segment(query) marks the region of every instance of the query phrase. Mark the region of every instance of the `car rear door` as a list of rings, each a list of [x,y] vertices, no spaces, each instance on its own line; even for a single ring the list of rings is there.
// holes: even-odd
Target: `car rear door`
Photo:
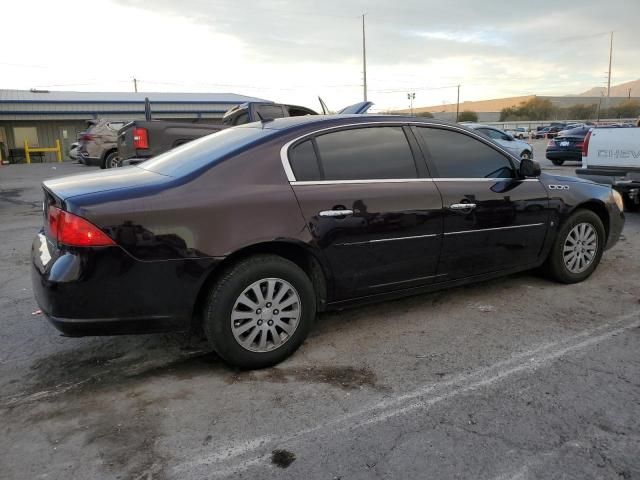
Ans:
[[[442,200],[433,180],[430,178],[416,142],[406,127],[400,124],[375,125],[344,127],[303,138],[293,143],[288,150],[288,160],[291,166],[291,183],[315,245],[322,253],[330,267],[334,286],[333,299],[338,300],[424,285],[434,282],[442,237]]]
[[[535,264],[540,258],[549,222],[549,203],[546,190],[538,179],[517,179],[515,161],[477,136],[460,129],[433,127],[413,127],[443,199],[444,209],[444,239],[437,274],[447,280]]]

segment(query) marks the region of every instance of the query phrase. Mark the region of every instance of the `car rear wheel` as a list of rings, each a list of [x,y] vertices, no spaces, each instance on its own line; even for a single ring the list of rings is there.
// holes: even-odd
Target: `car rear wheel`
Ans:
[[[578,210],[561,226],[548,257],[546,264],[548,273],[556,280],[563,283],[575,283],[583,281],[591,275],[598,265],[601,258],[606,240],[604,227],[600,218],[594,212],[587,210]]]
[[[521,153],[521,159],[525,160],[530,160],[532,157],[531,152],[529,151],[525,151]]]
[[[554,164],[554,165],[559,166],[563,165],[564,161],[565,160],[563,160],[554,159],[550,161]]]
[[[119,166],[119,162],[118,155],[117,151],[113,151],[108,153],[105,157],[104,164],[103,168],[114,168]]]
[[[239,368],[250,369],[269,367],[280,362],[292,354],[302,343],[307,336],[314,321],[316,313],[316,304],[313,286],[305,272],[292,262],[276,255],[256,255],[237,263],[227,270],[211,289],[204,314],[204,329],[208,340],[215,351],[228,363]]]

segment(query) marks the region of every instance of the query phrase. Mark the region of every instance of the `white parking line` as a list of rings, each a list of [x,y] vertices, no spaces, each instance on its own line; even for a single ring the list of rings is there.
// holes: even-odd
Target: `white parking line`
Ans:
[[[370,405],[360,410],[326,421],[318,425],[277,437],[271,437],[266,443],[264,437],[253,440],[247,440],[227,445],[214,452],[174,467],[175,472],[187,471],[206,464],[208,474],[219,477],[241,472],[259,463],[268,461],[273,448],[282,448],[289,444],[311,435],[333,434],[346,430],[350,430],[383,422],[397,416],[408,414],[418,409],[424,409],[451,398],[490,386],[512,376],[535,370],[565,355],[579,351],[602,342],[633,328],[640,327],[640,310],[621,316],[599,327],[581,332],[558,341],[543,344],[533,349],[514,355],[508,359],[468,374],[460,374],[447,381],[423,385],[419,388],[396,397]]]

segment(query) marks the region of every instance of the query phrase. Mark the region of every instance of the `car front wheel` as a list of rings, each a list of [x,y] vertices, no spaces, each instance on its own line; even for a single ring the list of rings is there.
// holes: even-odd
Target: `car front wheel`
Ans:
[[[589,210],[578,210],[561,226],[546,262],[547,271],[556,280],[563,283],[575,283],[583,281],[591,275],[599,263],[603,252],[606,239],[604,227],[600,218],[593,212]]]
[[[305,272],[292,262],[276,255],[257,255],[233,264],[211,288],[204,314],[204,329],[208,340],[215,351],[229,364],[244,369],[252,369],[268,367],[280,362],[292,354],[302,343],[307,336],[314,321],[316,313],[316,302],[313,286]]]

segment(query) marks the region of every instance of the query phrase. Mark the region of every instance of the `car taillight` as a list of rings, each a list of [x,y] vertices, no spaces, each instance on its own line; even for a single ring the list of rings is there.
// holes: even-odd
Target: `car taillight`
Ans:
[[[148,149],[148,137],[147,130],[144,128],[135,127],[133,133],[133,144],[135,149]]]
[[[556,145],[555,139],[554,141],[553,139],[548,142],[547,147],[551,147]]]
[[[582,147],[582,154],[583,158],[588,156],[588,152],[590,139],[592,133],[593,132],[589,131],[586,136],[583,142]]]
[[[83,133],[82,135],[81,133],[80,140],[83,141],[92,141],[94,138],[95,137],[91,134],[87,133]]]
[[[575,148],[579,148],[582,149],[584,145],[584,142],[577,142],[575,146],[577,147]]]
[[[116,245],[113,240],[97,227],[86,220],[78,216],[60,209],[54,206],[50,206],[48,212],[48,223],[50,235],[60,243],[71,246],[105,246]]]

